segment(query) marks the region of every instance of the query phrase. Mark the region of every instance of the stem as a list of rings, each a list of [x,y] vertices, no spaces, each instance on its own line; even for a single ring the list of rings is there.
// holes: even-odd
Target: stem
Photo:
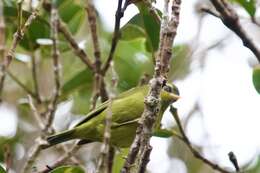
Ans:
[[[99,160],[98,167],[96,173],[109,173],[109,168],[108,164],[109,160],[110,142],[111,134],[112,116],[112,100],[113,102],[112,98],[109,102],[108,110],[106,116],[105,126],[105,130],[103,139],[103,143],[101,149],[101,156]]]
[[[4,69],[3,65],[6,60],[5,59],[5,29],[6,27],[4,18],[3,9],[4,11],[3,1],[0,1],[0,55],[1,61],[0,78],[0,102],[2,102],[2,95],[4,84],[5,77],[5,73],[3,67]]]
[[[8,67],[13,59],[16,49],[16,48],[19,43],[23,38],[25,34],[25,33],[29,27],[36,18],[38,16],[40,5],[41,7],[42,0],[39,3],[38,7],[36,8],[28,18],[23,26],[19,27],[18,28],[16,32],[13,36],[13,38],[11,46],[8,51],[7,54],[4,59],[4,62],[1,69],[0,80],[0,93],[2,93],[3,87],[4,84],[6,71]],[[19,16],[18,17],[19,19]]]
[[[85,51],[79,47],[76,41],[73,37],[69,30],[67,29],[66,24],[64,24],[60,19],[58,22],[58,28],[59,32],[61,32],[67,41],[68,41],[74,52],[88,68],[92,70],[94,69],[93,65],[91,61]]]
[[[57,44],[58,42],[58,21],[59,21],[57,7],[53,4],[52,3],[51,18],[52,37],[53,43],[52,51],[53,65],[54,79],[55,83],[54,94],[51,102],[49,106],[49,108],[46,126],[45,127],[45,131],[49,131],[48,130],[51,126],[54,119],[54,115],[57,107],[59,95],[60,95],[61,84],[60,81],[60,66],[61,66],[59,62],[59,52]]]
[[[114,53],[118,42],[119,33],[121,17],[122,18],[124,14],[125,9],[126,10],[126,5],[123,6],[125,6],[123,9],[122,6],[122,1],[124,0],[118,0],[118,4],[116,13],[115,18],[115,22],[113,35],[111,47],[108,58],[107,59],[107,60],[103,66],[102,70],[102,74],[105,75],[106,71],[109,69],[111,62],[113,58]],[[125,1],[125,4],[128,2],[126,1]]]
[[[249,36],[245,29],[241,26],[238,15],[235,10],[231,8],[231,7],[227,2],[226,0],[210,0],[211,2],[219,13],[220,13],[220,18],[225,26],[227,27],[235,33],[242,41],[244,46],[250,49],[254,54],[259,62],[260,62],[260,50]]]
[[[8,70],[6,71],[9,77],[16,82],[16,84],[20,86],[24,91],[30,95],[35,99],[37,99],[37,98],[36,94],[32,91],[25,85],[14,75],[9,71]]]
[[[229,171],[225,170],[218,165],[212,162],[204,157],[194,148],[193,147],[191,143],[184,130],[182,125],[178,114],[177,109],[172,106],[170,108],[170,112],[171,112],[175,120],[180,132],[182,136],[183,137],[178,139],[180,139],[187,145],[189,149],[196,158],[200,160],[204,163],[211,167],[213,169],[218,171],[222,173],[232,173]]]
[[[46,167],[47,168],[38,172],[39,173],[46,173],[50,172],[50,168],[53,169],[58,168],[56,167],[60,166],[69,159],[79,150],[80,146],[76,145],[74,145],[71,149],[58,159],[53,165]]]
[[[34,87],[35,92],[38,102],[41,103],[41,98],[40,96],[38,83],[37,78],[37,71],[36,67],[37,67],[35,54],[34,51],[31,55],[32,61],[32,75]]]

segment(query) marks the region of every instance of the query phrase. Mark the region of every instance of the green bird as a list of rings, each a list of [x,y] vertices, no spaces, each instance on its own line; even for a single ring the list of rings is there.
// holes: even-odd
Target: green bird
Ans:
[[[70,140],[75,139],[82,139],[78,144],[83,144],[93,142],[102,142],[104,133],[106,116],[109,110],[112,112],[111,137],[110,141],[112,145],[117,147],[124,148],[130,146],[135,136],[139,120],[144,110],[144,99],[147,95],[149,90],[149,85],[143,85],[145,86],[136,87],[120,94],[109,103],[109,101],[107,101],[98,106],[96,109],[88,113],[85,118],[81,121],[73,128],[57,134],[47,137],[48,144],[43,148],[48,148],[48,147]],[[170,84],[166,84],[163,88],[160,95],[161,102],[160,103],[160,110],[158,118],[155,124],[154,129],[159,129],[161,120],[164,112],[169,105],[174,102],[179,98],[179,94],[178,90],[176,86]]]

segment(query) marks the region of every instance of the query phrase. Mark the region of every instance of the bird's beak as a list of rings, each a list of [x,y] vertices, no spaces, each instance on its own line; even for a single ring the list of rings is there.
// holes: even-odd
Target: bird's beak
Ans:
[[[170,93],[170,97],[171,96],[173,100],[177,100],[181,98],[179,95],[172,93]]]

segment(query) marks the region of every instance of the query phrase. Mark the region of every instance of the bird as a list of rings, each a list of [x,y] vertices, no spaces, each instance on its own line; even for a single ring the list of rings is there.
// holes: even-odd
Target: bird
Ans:
[[[79,145],[94,142],[102,142],[104,133],[106,116],[109,110],[112,112],[111,129],[111,136],[110,141],[111,145],[117,147],[122,148],[126,148],[130,146],[135,136],[138,123],[144,110],[145,105],[144,100],[148,93],[149,89],[149,85],[143,85],[131,89],[120,94],[112,100],[111,104],[109,100],[101,104],[95,109],[87,114],[86,117],[71,129],[52,135],[46,138],[47,144],[43,147],[44,149],[57,144],[71,140],[80,139],[78,143]],[[154,128],[160,128],[160,124],[163,114],[169,105],[179,99],[179,92],[176,86],[172,84],[166,83],[163,87],[160,94],[160,108],[159,112],[158,117],[155,123]]]

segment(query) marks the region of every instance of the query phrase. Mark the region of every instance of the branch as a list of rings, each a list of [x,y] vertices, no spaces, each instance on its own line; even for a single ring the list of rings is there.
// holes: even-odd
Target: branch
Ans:
[[[94,69],[95,77],[94,90],[92,100],[92,108],[90,109],[94,109],[98,98],[101,97],[101,101],[104,102],[109,99],[105,84],[104,77],[105,73],[104,76],[101,71],[101,54],[97,31],[97,26],[96,13],[95,8],[91,1],[92,0],[88,0],[87,2],[86,9],[88,16],[88,20],[91,33],[94,50],[94,58],[95,56]],[[109,144],[110,144],[111,130],[112,112],[111,107],[112,101],[111,99],[109,106],[109,110],[106,116],[105,126],[104,137],[102,146],[101,151],[101,155],[99,159],[98,164],[97,172],[108,172],[106,173],[112,172],[112,169],[114,152],[112,148]]]
[[[112,99],[110,99],[107,113],[106,114],[105,128],[104,132],[103,143],[101,149],[101,156],[99,160],[98,167],[96,173],[107,173],[109,172],[109,168],[107,163],[109,162],[109,158],[110,142],[111,134],[112,116]]]
[[[41,130],[45,129],[44,128],[44,123],[42,121],[41,117],[34,104],[33,105],[33,101],[30,94],[29,96],[28,94],[28,102],[31,109],[34,117]]]
[[[23,38],[25,34],[25,33],[29,27],[36,18],[38,16],[40,5],[41,7],[42,0],[39,3],[38,7],[36,8],[28,18],[23,26],[19,27],[18,25],[18,28],[16,32],[13,36],[13,38],[11,46],[7,53],[7,54],[4,59],[4,61],[1,68],[0,79],[0,90],[4,89],[3,88],[5,78],[5,74],[7,69],[14,57],[14,56],[16,49],[16,48],[19,43]],[[18,12],[18,14],[21,14],[21,12]],[[18,16],[19,19],[22,16]],[[17,20],[20,21],[20,19]],[[0,93],[2,92],[1,90]]]
[[[176,35],[177,29],[179,22],[179,16],[181,0],[173,0],[172,5],[172,13],[170,18],[168,12],[169,1],[165,0],[165,4],[164,9],[161,25],[159,51],[158,55],[156,59],[156,64],[154,70],[154,74],[153,78],[150,82],[150,90],[145,100],[145,108],[140,121],[136,132],[136,136],[132,144],[128,155],[121,173],[127,173],[131,172],[131,166],[135,163],[136,159],[140,161],[138,171],[144,172],[150,155],[151,146],[149,144],[150,139],[152,132],[152,128],[157,116],[159,108],[159,102],[160,92],[162,87],[166,80],[167,74],[169,70],[169,62],[172,55],[172,48],[174,39]]]
[[[30,95],[35,99],[37,99],[37,98],[36,94],[32,91],[25,85],[14,75],[8,70],[6,72],[11,79],[16,82],[16,84],[20,86],[24,91]]]
[[[78,145],[74,145],[71,149],[58,159],[54,164],[50,166],[49,165],[46,167],[47,168],[38,172],[39,173],[47,173],[51,170],[49,169],[54,169],[58,167],[59,166],[60,166],[69,159],[79,150],[80,146]]]
[[[235,154],[231,151],[231,152],[228,153],[228,156],[231,163],[232,163],[236,170],[236,172],[239,172],[240,170],[237,159]]]
[[[177,109],[172,106],[170,108],[170,112],[171,112],[175,120],[180,132],[182,136],[183,137],[178,139],[180,139],[185,143],[194,156],[195,157],[200,160],[204,163],[211,167],[213,169],[218,171],[222,173],[231,173],[231,172],[226,170],[222,168],[218,165],[214,163],[207,159],[203,156],[194,148],[193,147],[191,143],[184,130],[182,125],[178,114]]]
[[[31,53],[31,61],[32,65],[31,63],[32,67],[32,75],[34,87],[35,94],[38,102],[41,103],[41,99],[39,91],[39,87],[37,77],[37,72],[36,65],[37,67],[35,53],[33,53],[35,52]]]
[[[55,132],[55,131],[52,126],[52,123],[54,118],[54,114],[56,110],[60,93],[61,84],[60,83],[60,71],[59,56],[59,52],[57,47],[58,37],[58,13],[56,8],[53,4],[51,12],[51,26],[52,30],[53,50],[52,48],[53,53],[52,55],[53,59],[53,63],[54,77],[55,85],[54,94],[51,102],[48,107],[48,111],[46,112],[47,122],[44,126],[39,116],[39,115],[29,96],[29,103],[34,115],[35,115],[37,121],[41,128],[42,133],[35,145],[34,149],[31,153],[27,161],[24,166],[23,172],[25,173],[29,171],[36,159],[39,155],[42,148],[42,147],[46,145],[46,141],[44,139],[49,129],[53,132]],[[66,146],[62,146],[62,148],[65,152],[66,153],[64,157],[55,164],[57,164],[61,163],[71,157],[75,150],[75,148],[72,148],[72,150],[67,152]]]
[[[54,94],[51,102],[49,105],[49,112],[47,118],[47,122],[44,130],[47,132],[50,127],[51,127],[54,117],[55,112],[57,107],[59,95],[60,95],[61,84],[60,81],[60,70],[61,66],[59,62],[59,52],[57,44],[58,42],[58,27],[59,23],[58,11],[55,5],[53,3],[51,13],[51,21],[52,35],[53,45],[52,49],[53,67],[54,77],[55,85]]]
[[[32,152],[29,154],[28,159],[25,164],[23,169],[23,173],[27,173],[28,171],[32,166],[36,159],[39,155],[41,150],[46,144],[44,139],[46,135],[45,126],[45,125],[40,117],[40,115],[35,106],[33,103],[33,101],[29,94],[28,99],[28,100],[30,107],[37,122],[40,127],[42,135],[41,133],[41,135],[36,142],[36,143]],[[76,146],[72,147],[72,149],[68,151],[67,147],[64,145],[60,145],[55,148],[60,147],[65,154],[56,162],[51,166],[54,168],[60,165],[71,157],[71,159],[75,160],[77,159],[71,156],[75,153],[78,148],[76,150]],[[49,131],[55,132],[55,128],[54,130],[53,127],[49,127],[52,129]]]
[[[38,140],[32,150],[29,154],[28,159],[25,164],[22,170],[22,173],[27,173],[32,171],[29,171],[32,167],[36,159],[40,153],[42,146],[46,145],[45,141],[43,140],[43,136],[41,136],[36,140]]]
[[[62,33],[65,38],[69,43],[74,52],[81,60],[87,67],[93,71],[94,69],[94,67],[91,61],[85,51],[79,47],[76,41],[71,33],[67,28],[66,24],[59,19],[58,22],[58,31]],[[44,1],[43,6],[46,12],[50,12],[51,6],[51,4],[45,0]]]
[[[102,68],[102,74],[104,75],[109,68],[116,48],[119,36],[120,25],[120,21],[124,14],[124,12],[126,9],[128,3],[125,0],[125,4],[126,5],[122,6],[122,1],[124,0],[118,0],[118,4],[116,13],[115,18],[115,22],[113,35],[111,47],[108,58],[107,59],[105,63]]]
[[[6,40],[5,35],[5,29],[6,27],[4,19],[3,10],[4,10],[3,1],[0,1],[0,53],[1,63],[2,65],[5,61],[5,38]],[[0,102],[2,102],[2,95],[3,87],[5,76],[5,74],[3,72],[2,66],[1,64],[0,75]]]
[[[244,46],[250,49],[254,54],[259,62],[260,62],[260,50],[249,36],[248,34],[243,28],[240,23],[239,18],[236,12],[226,1],[227,0],[210,0],[211,2],[219,13],[220,13],[220,17],[224,25],[234,32],[242,41]]]
[[[97,29],[96,13],[95,8],[92,3],[91,0],[87,0],[87,4],[85,9],[86,9],[88,16],[88,21],[91,33],[94,50],[95,64],[95,69],[96,73],[100,73],[101,67],[101,54],[99,42],[98,40]]]
[[[67,29],[66,24],[64,24],[60,19],[58,22],[58,28],[59,32],[61,32],[67,41],[68,41],[74,52],[88,68],[92,70],[94,69],[93,65],[91,61],[85,51],[79,47],[76,41],[73,37],[69,30]]]
[[[94,70],[95,74],[94,95],[92,101],[92,107],[95,108],[96,102],[99,96],[101,96],[101,101],[103,102],[107,100],[108,100],[108,93],[107,93],[104,81],[104,77],[101,72],[101,54],[99,42],[98,40],[97,27],[96,13],[95,8],[90,0],[87,1],[86,9],[88,16],[88,20],[91,33],[94,50],[94,55],[95,59]]]
[[[217,12],[207,7],[203,6],[199,9],[201,12],[207,13],[218,18],[221,18],[220,14]]]
[[[3,1],[1,1],[0,4],[0,55],[1,61],[3,57],[4,59],[5,49],[5,30],[6,26],[5,24],[3,10],[4,10]]]
[[[6,166],[6,172],[8,173],[10,171],[12,164],[12,157],[11,148],[9,144],[5,144],[4,147],[3,151],[4,149],[4,162]]]

